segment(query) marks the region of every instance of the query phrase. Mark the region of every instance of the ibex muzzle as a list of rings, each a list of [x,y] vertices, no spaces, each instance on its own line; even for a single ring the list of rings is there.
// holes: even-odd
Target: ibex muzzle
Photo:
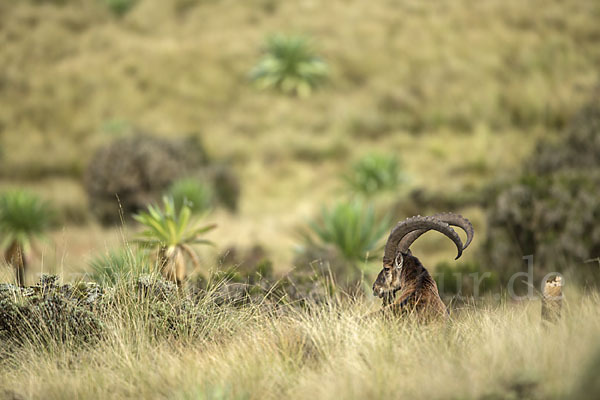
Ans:
[[[391,304],[397,291],[400,290],[401,286],[400,278],[403,264],[403,258],[400,253],[396,259],[395,259],[393,264],[384,264],[383,268],[378,275],[373,285],[373,295],[382,298],[384,302],[384,306]],[[401,262],[397,262],[399,258]]]

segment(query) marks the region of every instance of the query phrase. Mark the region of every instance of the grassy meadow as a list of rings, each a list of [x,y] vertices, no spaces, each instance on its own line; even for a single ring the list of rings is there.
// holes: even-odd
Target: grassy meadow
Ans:
[[[410,248],[433,274],[440,265],[460,266],[462,274],[500,271],[486,256],[488,232],[502,224],[491,219],[490,207],[506,204],[491,197],[504,187],[517,184],[544,141],[560,143],[583,106],[596,102],[600,79],[600,2],[588,0],[469,0],[445,1],[277,0],[9,0],[0,2],[0,193],[26,189],[53,209],[44,237],[33,241],[25,281],[31,286],[44,274],[58,274],[65,285],[95,279],[93,263],[117,249],[134,249],[143,227],[124,214],[120,223],[104,224],[98,217],[88,190],[92,163],[100,149],[141,133],[167,141],[194,139],[217,167],[225,166],[240,184],[237,211],[215,204],[198,219],[218,226],[203,236],[214,245],[197,247],[199,267],[186,258],[189,285],[172,298],[159,301],[164,319],[177,314],[176,334],[156,322],[150,300],[129,293],[132,276],[102,288],[120,307],[94,309],[103,328],[100,340],[84,346],[39,330],[18,346],[4,346],[0,311],[0,399],[127,398],[223,399],[294,398],[340,398],[531,399],[596,398],[600,390],[594,378],[600,373],[600,297],[592,285],[567,285],[562,319],[556,325],[541,325],[539,298],[513,302],[496,280],[496,294],[454,303],[449,324],[422,326],[413,321],[364,320],[360,317],[381,307],[368,290],[357,296],[344,295],[348,288],[340,279],[329,301],[279,305],[273,309],[255,301],[243,305],[214,303],[211,291],[196,293],[202,279],[216,274],[225,281],[235,275],[222,260],[235,253],[233,271],[252,258],[252,248],[261,247],[258,268],[273,268],[266,287],[294,272],[314,268],[321,261],[334,271],[338,253],[309,252],[301,234],[335,205],[360,199],[373,208],[377,222],[388,217],[386,234],[365,245],[360,257],[340,263],[354,274],[356,286],[368,289],[380,268],[383,240],[396,221],[414,215],[450,211],[469,217],[475,229],[475,239],[458,264],[452,262],[456,249],[443,235],[427,235]],[[314,53],[325,79],[309,91],[285,92],[282,85],[264,89],[252,78],[275,35],[302,37]],[[374,154],[395,162],[387,188],[360,197],[346,181],[359,163]],[[0,284],[16,282],[12,266],[0,261]],[[20,306],[27,303],[27,294],[3,298]],[[597,233],[590,233],[592,258],[600,247]],[[600,214],[584,211],[576,215],[581,221],[597,219]],[[561,216],[536,229],[552,232]],[[0,247],[5,236],[0,215]],[[534,206],[535,222],[543,219]]]
[[[94,223],[87,215],[87,199],[79,181],[95,149],[137,129],[164,136],[199,135],[210,151],[234,167],[243,184],[239,216],[219,215],[213,219],[225,228],[214,232],[215,241],[227,245],[259,238],[285,270],[290,267],[290,249],[294,244],[293,230],[323,204],[343,196],[339,177],[354,160],[371,151],[392,152],[400,158],[410,180],[397,196],[413,186],[447,192],[474,189],[500,175],[514,174],[519,161],[530,153],[535,137],[558,134],[567,120],[588,97],[597,80],[600,55],[598,48],[597,5],[594,1],[540,2],[503,1],[436,3],[389,2],[376,6],[364,1],[298,2],[253,1],[242,4],[234,1],[139,1],[122,17],[115,16],[103,2],[70,1],[10,1],[2,5],[0,40],[2,65],[0,187],[25,186],[45,195],[78,221]],[[308,35],[331,68],[329,83],[307,100],[255,89],[248,81],[248,73],[258,60],[265,37],[278,32]],[[101,250],[115,242],[96,241],[92,249],[57,250],[62,254],[46,254],[46,260],[65,259],[70,267],[90,251]],[[76,236],[67,225],[56,237]],[[477,223],[478,233],[486,227]]]
[[[564,317],[557,325],[543,326],[539,319],[539,301],[519,305],[467,306],[455,311],[450,324],[421,326],[408,319],[397,321],[376,320],[366,323],[360,319],[367,310],[364,304],[335,302],[328,306],[275,316],[253,307],[212,309],[202,306],[202,321],[173,337],[152,324],[148,314],[148,304],[126,302],[107,319],[106,335],[99,345],[83,349],[64,343],[42,349],[34,342],[9,355],[0,352],[5,366],[0,374],[0,385],[6,398],[58,399],[69,398],[172,398],[176,399],[341,398],[528,399],[594,398],[597,393],[598,356],[597,336],[600,332],[599,301],[597,294],[589,295],[570,291]]]

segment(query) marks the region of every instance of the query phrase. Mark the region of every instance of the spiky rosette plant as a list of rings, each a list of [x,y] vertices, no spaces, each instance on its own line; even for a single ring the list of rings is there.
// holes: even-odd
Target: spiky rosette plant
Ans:
[[[120,281],[124,279],[136,278],[142,275],[152,273],[152,265],[149,260],[146,253],[128,247],[124,247],[108,251],[107,253],[94,256],[89,262],[89,266],[91,270],[90,277],[99,284],[115,286]]]
[[[148,205],[148,211],[134,215],[134,219],[140,223],[146,228],[137,238],[137,242],[146,248],[155,248],[158,253],[158,265],[165,278],[181,285],[186,276],[184,255],[189,257],[194,264],[195,268],[199,267],[198,257],[192,246],[202,244],[213,244],[201,236],[216,227],[216,225],[202,225],[199,217],[193,217],[190,207],[184,203],[178,210],[172,197],[164,196],[163,201],[163,208],[153,205]]]
[[[377,219],[373,206],[367,205],[360,201],[340,202],[329,208],[323,208],[319,217],[308,222],[308,230],[299,232],[304,240],[304,252],[322,252],[328,248],[333,248],[345,261],[344,266],[339,266],[338,271],[334,272],[356,278],[360,270],[359,265],[378,256],[376,252],[380,247],[381,241],[389,227],[388,218]]]
[[[13,190],[0,195],[0,250],[4,252],[4,259],[15,268],[17,283],[22,287],[25,283],[25,274],[34,239],[43,237],[45,232],[50,226],[53,214],[50,205],[35,195],[23,190]]]
[[[264,56],[250,73],[251,78],[261,89],[274,88],[286,93],[305,97],[310,95],[313,91],[324,83],[328,75],[328,68],[326,63],[315,54],[307,38],[299,36],[274,35],[267,39],[265,52]]]

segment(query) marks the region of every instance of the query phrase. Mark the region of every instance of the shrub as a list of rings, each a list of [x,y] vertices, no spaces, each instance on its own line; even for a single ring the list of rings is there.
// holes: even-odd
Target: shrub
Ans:
[[[241,187],[239,179],[232,169],[232,168],[224,164],[217,164],[209,167],[208,172],[212,182],[214,197],[216,201],[230,211],[235,212],[238,208]]]
[[[217,261],[218,266],[227,274],[227,278],[237,282],[241,282],[256,283],[262,279],[269,279],[273,278],[273,264],[265,250],[261,245],[255,245],[250,248],[243,250],[233,246],[228,248],[219,255]]]
[[[500,269],[503,283],[507,282],[511,275],[524,269],[523,256],[534,255],[534,277],[537,281],[550,271],[574,272],[583,279],[591,282],[600,277],[594,266],[583,262],[600,254],[600,227],[597,223],[600,213],[600,174],[583,171],[562,171],[551,176],[524,176],[520,181],[501,191],[488,210],[488,223],[489,229],[484,248],[490,264]]]
[[[140,335],[154,339],[167,338],[202,337],[202,331],[210,328],[212,324],[206,322],[209,320],[213,321],[219,318],[210,312],[215,308],[208,298],[202,297],[195,298],[194,302],[189,296],[184,296],[175,283],[163,279],[155,274],[143,274],[133,279],[124,281],[119,285],[107,291],[100,304],[100,315],[105,319],[107,324],[123,323],[134,329]]]
[[[488,209],[488,235],[483,247],[489,263],[499,270],[501,281],[505,284],[512,274],[524,270],[523,256],[534,255],[534,277],[537,283],[548,272],[572,272],[584,282],[595,282],[600,276],[600,272],[595,264],[584,262],[600,255],[600,226],[597,222],[600,216],[600,108],[597,102],[584,108],[572,122],[558,142],[540,141],[532,157],[524,163],[524,174],[514,183],[499,186],[493,194]]]
[[[344,281],[345,279],[354,283],[355,279],[358,278],[358,272],[354,265],[350,265],[346,259],[334,245],[328,244],[319,245],[306,243],[298,247],[293,259],[292,264],[304,272],[312,270],[325,274],[330,271],[338,281]]]
[[[301,269],[294,270],[279,279],[274,279],[269,272],[263,275],[264,262],[256,265],[256,270],[252,273],[245,275],[248,271],[227,270],[214,272],[207,280],[196,280],[194,289],[198,300],[215,304],[220,307],[225,305],[242,306],[248,304],[259,306],[266,311],[283,311],[282,306],[304,307],[313,304],[320,304],[329,302],[336,291],[335,286],[330,279],[329,271],[324,271]]]
[[[495,273],[488,271],[484,271],[479,263],[470,261],[464,262],[456,264],[445,261],[436,266],[433,276],[437,283],[439,292],[442,297],[451,297],[478,296],[488,292],[498,287],[498,279]],[[476,286],[477,282],[481,284]]]
[[[399,160],[394,156],[390,156],[375,154],[371,154],[360,159],[353,165],[350,173],[344,176],[345,181],[350,189],[355,192],[368,196],[387,190],[396,190],[405,180],[403,173],[402,173]]]
[[[202,182],[196,179],[186,178],[177,181],[172,184],[167,191],[167,195],[173,198],[175,207],[178,211],[185,205],[187,205],[193,213],[201,213],[209,209],[212,205],[213,197],[211,189]]]
[[[125,280],[129,280],[142,274],[148,274],[152,272],[150,261],[144,253],[133,250],[129,248],[121,248],[119,249],[110,251],[106,254],[96,256],[90,261],[89,265],[92,271],[90,275],[91,279],[100,284],[105,286],[109,285],[114,286],[120,281]]]
[[[118,139],[108,146],[97,151],[89,165],[85,177],[85,184],[92,210],[104,224],[120,222],[119,203],[126,217],[143,209],[146,205],[158,200],[166,188],[185,173],[199,168],[206,163],[206,155],[200,143],[191,139],[179,140],[167,140],[144,135],[139,135],[129,138]]]
[[[250,73],[251,78],[261,89],[274,88],[286,93],[302,96],[308,96],[326,80],[328,73],[327,65],[314,52],[306,38],[301,36],[274,35],[268,38],[264,56]]]
[[[348,265],[350,275],[354,275],[359,269],[359,263],[373,259],[375,250],[378,250],[380,242],[388,228],[389,223],[386,218],[376,219],[374,208],[370,206],[365,206],[361,201],[349,202],[340,202],[330,208],[323,208],[320,217],[309,222],[307,230],[300,233],[304,241],[304,252],[311,248],[324,249],[330,246],[336,249]]]
[[[273,301],[277,304],[284,304],[298,307],[303,307],[318,304],[322,304],[331,303],[336,292],[336,286],[331,280],[329,274],[318,271],[295,270],[280,279],[268,288],[266,295],[269,300]]]
[[[19,288],[9,284],[0,284],[0,342],[4,345],[14,345],[31,344],[46,347],[58,343],[78,344],[94,342],[99,338],[103,330],[103,324],[93,310],[102,295],[101,290],[93,284],[59,285],[56,276],[43,276],[38,285],[26,288]]]
[[[538,142],[534,155],[525,165],[526,171],[531,174],[547,176],[557,171],[568,169],[597,169],[600,165],[600,97],[586,105],[582,109],[573,119],[560,139],[556,141],[542,140]]]

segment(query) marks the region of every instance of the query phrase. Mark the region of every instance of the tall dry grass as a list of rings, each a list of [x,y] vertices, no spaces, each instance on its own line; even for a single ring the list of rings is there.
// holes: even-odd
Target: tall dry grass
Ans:
[[[365,300],[290,311],[278,316],[267,313],[254,306],[239,308],[216,308],[201,302],[198,308],[205,318],[174,335],[168,335],[146,316],[147,307],[132,296],[123,298],[123,305],[108,317],[105,338],[96,345],[78,350],[67,344],[41,349],[31,344],[3,358],[0,370],[0,393],[35,399],[91,398],[259,399],[438,398],[470,399],[475,398],[563,398],[591,392],[580,388],[580,381],[592,372],[587,367],[597,353],[600,330],[600,297],[595,293],[569,293],[563,320],[545,329],[540,322],[540,303],[536,301],[518,304],[500,303],[456,310],[448,324],[421,326],[408,320],[363,322],[360,317],[375,305]]]

